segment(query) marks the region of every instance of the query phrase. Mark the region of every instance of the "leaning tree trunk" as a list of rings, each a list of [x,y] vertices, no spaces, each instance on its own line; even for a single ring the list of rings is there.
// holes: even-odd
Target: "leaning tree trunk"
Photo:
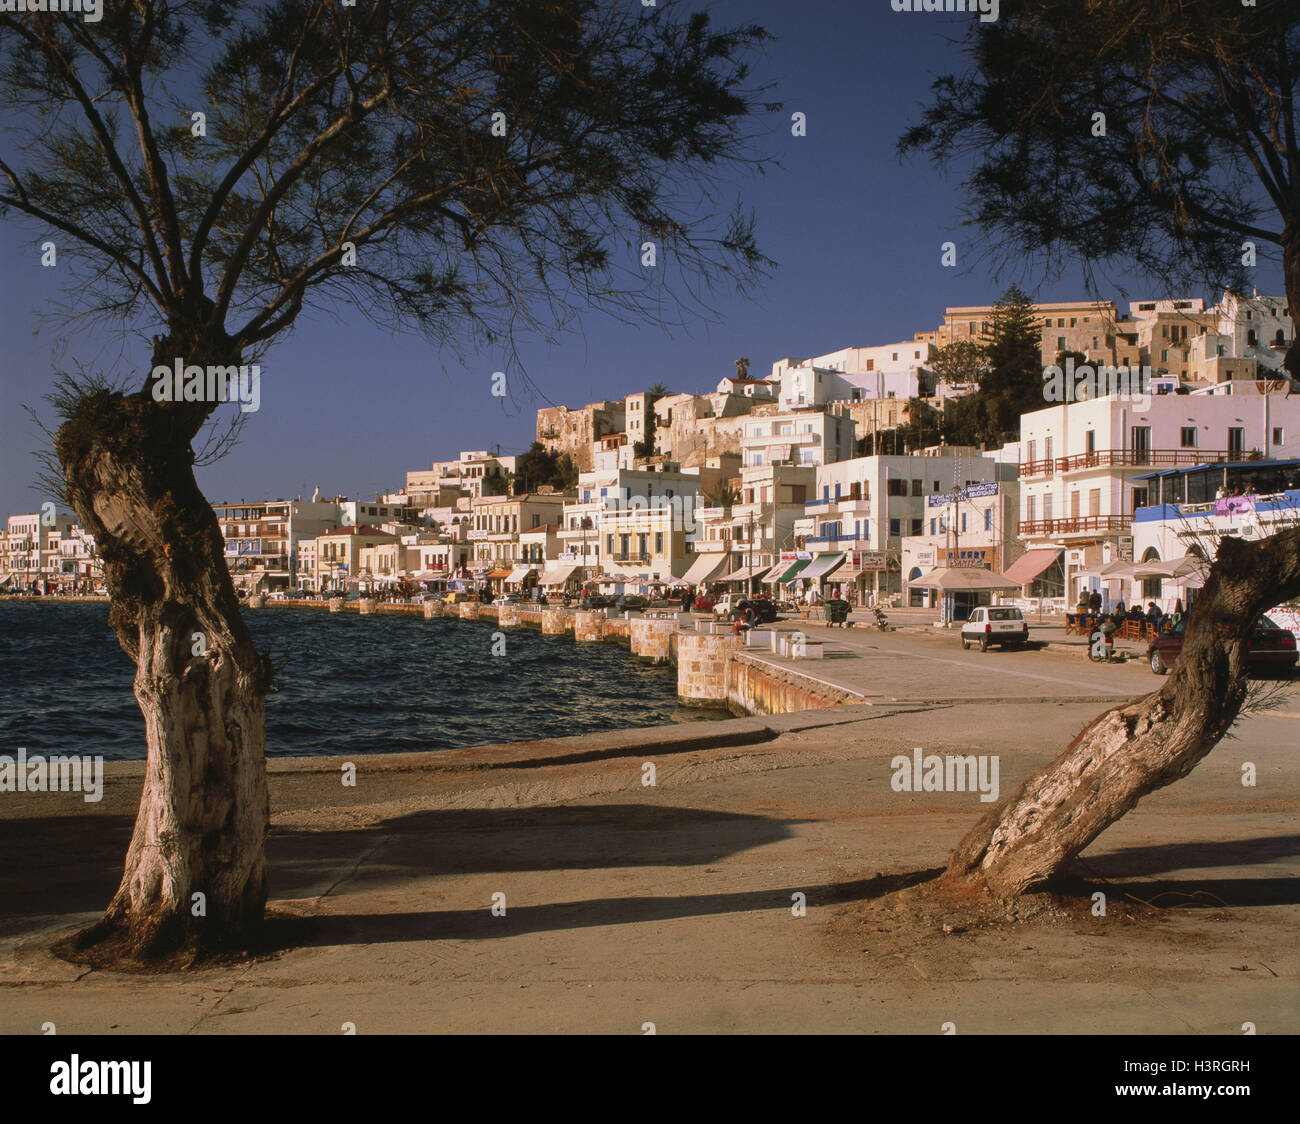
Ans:
[[[1287,294],[1288,314],[1292,323],[1293,336],[1284,359],[1284,368],[1292,379],[1300,381],[1300,223],[1287,222],[1283,230],[1282,247],[1284,290]]]
[[[66,497],[96,539],[112,601],[109,621],[125,651],[137,662],[134,691],[146,723],[147,761],[144,788],[122,880],[102,920],[72,942],[72,948],[101,961],[159,961],[244,945],[262,919],[266,896],[264,843],[269,817],[264,755],[264,698],[270,682],[269,663],[257,654],[241,616],[224,557],[220,525],[194,479],[192,441],[212,406],[155,402],[150,394],[89,393],[57,434],[55,444],[67,486]],[[158,340],[154,362],[170,364],[174,355],[205,365],[214,358]]]
[[[1186,638],[1175,670],[1161,690],[1101,715],[1079,734],[1059,758],[1028,778],[1006,802],[988,812],[951,854],[945,878],[949,885],[982,888],[1001,898],[1013,897],[1062,873],[1088,844],[1151,792],[1185,776],[1210,752],[1236,719],[1246,693],[1245,642],[1259,614],[1300,592],[1300,528],[1291,528],[1255,545],[1231,537],[1221,541],[1216,562],[1189,619]]]

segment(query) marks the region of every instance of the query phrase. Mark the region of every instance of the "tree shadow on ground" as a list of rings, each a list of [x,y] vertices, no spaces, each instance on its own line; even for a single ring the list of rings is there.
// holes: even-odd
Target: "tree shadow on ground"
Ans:
[[[616,926],[758,911],[791,910],[794,893],[804,893],[808,907],[868,901],[938,876],[939,869],[810,886],[806,884],[756,890],[671,896],[602,898],[527,906],[508,906],[505,916],[493,916],[487,902],[482,908],[440,911],[291,916],[279,911],[270,919],[267,933],[270,949],[332,945],[399,943],[413,941],[480,940],[604,926]]]
[[[1116,877],[1131,877],[1178,870],[1214,869],[1223,867],[1257,865],[1300,855],[1300,833],[1227,840],[1180,841],[1162,844],[1138,845],[1111,850],[1095,856],[1086,852],[1078,862],[1095,876]]]
[[[411,877],[441,877],[470,874],[597,869],[624,867],[709,865],[736,853],[792,838],[792,827],[803,822],[704,809],[646,804],[614,804],[432,810],[391,818],[369,827],[321,831],[294,829],[273,831],[268,846],[273,895],[280,898],[319,895],[321,883],[347,875],[350,890],[404,882]],[[364,862],[348,873],[363,856]]]
[[[124,862],[134,823],[134,815],[66,815],[0,820],[0,937],[8,937],[40,926],[40,919],[101,910],[106,907],[123,876]]]

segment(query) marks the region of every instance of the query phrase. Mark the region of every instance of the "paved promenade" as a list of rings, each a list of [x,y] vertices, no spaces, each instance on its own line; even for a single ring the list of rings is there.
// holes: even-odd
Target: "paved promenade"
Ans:
[[[1136,644],[1119,646],[1133,657],[1125,663],[1096,664],[1087,659],[1085,638],[1065,635],[1064,625],[1030,623],[1030,645],[1023,651],[992,649],[986,653],[961,648],[959,629],[942,630],[934,624],[936,614],[929,610],[891,610],[888,615],[895,631],[883,632],[856,613],[852,629],[828,627],[820,621],[781,620],[775,628],[802,631],[809,640],[826,644],[824,660],[788,660],[751,648],[748,654],[860,695],[867,701],[923,702],[993,700],[1104,702],[1141,695],[1157,688],[1162,681],[1147,668],[1143,648]]]
[[[357,788],[341,787],[338,758],[272,763],[271,885],[284,952],[243,964],[160,977],[85,971],[49,957],[52,936],[95,918],[117,882],[140,786],[140,764],[110,765],[103,803],[86,805],[74,794],[25,794],[0,822],[0,1031],[36,1034],[49,1021],[61,1032],[304,1033],[462,1032],[660,1032],[935,1032],[952,1020],[960,1033],[1237,1033],[1248,1020],[1262,1033],[1300,1032],[1296,807],[1300,806],[1300,692],[1290,687],[1279,710],[1249,718],[1187,779],[1146,799],[1086,852],[1076,871],[1109,896],[1107,916],[1092,916],[1087,894],[1058,905],[1034,897],[997,923],[962,931],[892,908],[890,878],[941,868],[951,847],[988,808],[974,793],[895,792],[890,759],[922,745],[926,752],[999,755],[1001,794],[1059,752],[1100,705],[1074,702],[889,703],[414,756],[360,757]],[[862,662],[921,697],[950,691],[964,654],[949,638],[861,635],[846,638]],[[1004,667],[1070,682],[1069,663],[970,652],[971,681],[1025,689]],[[1258,772],[1255,788],[1240,783],[1244,761]],[[644,762],[656,764],[656,785],[642,785]]]

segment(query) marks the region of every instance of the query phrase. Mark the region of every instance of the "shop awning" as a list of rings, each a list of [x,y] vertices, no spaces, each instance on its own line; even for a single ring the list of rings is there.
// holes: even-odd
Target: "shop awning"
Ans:
[[[1005,572],[1005,577],[1020,586],[1027,585],[1036,579],[1039,575],[1052,566],[1061,555],[1062,551],[1057,549],[1039,549],[1026,552],[1014,561]]]
[[[760,565],[758,566],[744,566],[737,570],[729,574],[723,575],[720,580],[725,582],[742,581],[749,580],[766,571],[768,567]]]
[[[509,578],[513,571],[509,569],[503,569],[499,568],[492,570],[485,575],[488,579],[492,580],[505,579]]]
[[[411,580],[424,581],[442,579],[446,577],[449,571],[444,570],[420,570],[410,575]]]
[[[805,569],[810,563],[812,559],[799,559],[783,570],[779,565],[763,578],[766,583],[782,584],[788,582],[801,575],[801,571]]]
[[[694,585],[711,580],[726,562],[728,555],[724,552],[706,552],[698,555],[681,579],[685,583]]]
[[[1169,579],[1208,572],[1208,564],[1197,555],[1187,555],[1167,561],[1155,561],[1133,564],[1133,577],[1140,579],[1152,579],[1156,578]]]
[[[557,586],[564,585],[578,568],[576,564],[563,563],[556,566],[546,568],[540,576],[540,583],[544,586]]]
[[[522,582],[537,572],[535,568],[527,565],[521,565],[513,568],[506,579],[509,583],[513,584]]]
[[[912,587],[938,589],[947,592],[985,592],[1018,590],[1020,585],[997,572],[985,569],[956,567],[935,569],[921,578],[909,583]]]
[[[815,579],[823,578],[842,565],[846,557],[844,553],[820,553],[798,576],[802,578]]]

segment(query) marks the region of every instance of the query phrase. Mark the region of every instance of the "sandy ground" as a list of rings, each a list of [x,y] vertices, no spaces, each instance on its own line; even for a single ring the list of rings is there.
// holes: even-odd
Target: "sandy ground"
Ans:
[[[950,848],[987,808],[974,793],[906,793],[891,789],[891,757],[912,752],[999,754],[1001,795],[1060,750],[1101,707],[1095,702],[887,704],[415,756],[360,758],[357,788],[343,788],[337,759],[306,759],[272,764],[272,894],[283,951],[232,966],[153,976],[76,969],[47,953],[52,938],[94,918],[116,885],[138,795],[140,766],[112,765],[103,803],[86,805],[75,794],[6,796],[0,830],[0,1031],[35,1033],[45,1021],[70,1032],[337,1033],[348,1022],[360,1033],[587,1032],[787,1032],[936,1033],[949,1021],[962,1033],[1236,1033],[1249,1021],[1263,1034],[1300,1031],[1297,942],[1300,688],[1289,687],[1276,710],[1249,718],[1187,780],[1151,796],[1089,848],[1075,869],[1087,882],[1072,896],[1026,898],[1015,912],[975,925],[890,894],[900,883],[941,867]],[[1093,916],[1092,892],[1107,894],[1106,916]],[[1257,767],[1256,786],[1241,785],[1244,761]],[[644,762],[655,763],[656,785],[642,785]]]

